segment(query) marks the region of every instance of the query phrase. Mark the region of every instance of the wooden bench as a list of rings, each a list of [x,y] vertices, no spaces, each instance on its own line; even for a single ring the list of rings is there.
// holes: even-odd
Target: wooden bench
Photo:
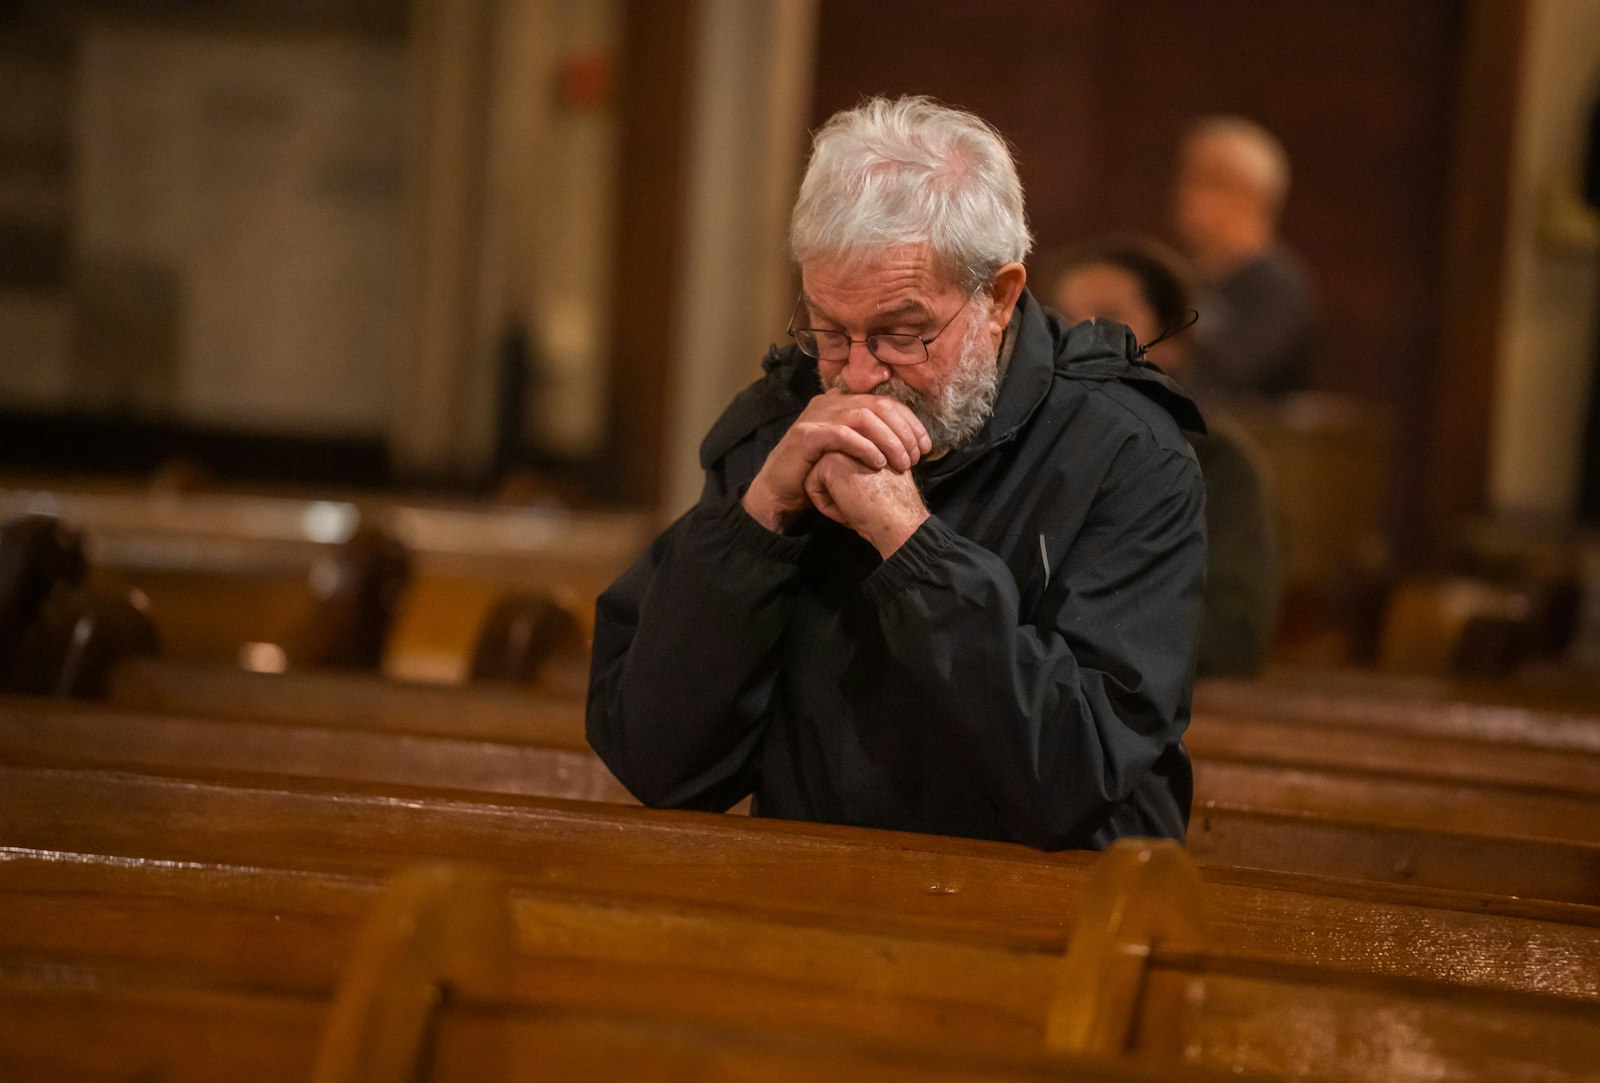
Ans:
[[[77,861],[57,854],[96,855],[95,861],[145,860],[237,869],[288,869],[376,878],[411,860],[471,860],[502,870],[517,890],[572,893],[608,901],[645,899],[760,913],[803,924],[862,923],[881,929],[955,931],[989,942],[1048,950],[1060,949],[1091,853],[1046,854],[1006,844],[634,808],[384,787],[193,777],[13,765],[0,767],[0,842],[10,860]],[[1213,868],[1204,870],[1221,916],[1213,930],[1218,947],[1400,975],[1467,980],[1496,987],[1600,996],[1600,909],[1583,907]],[[831,891],[833,903],[817,904],[816,892]]]
[[[1319,810],[1347,815],[1354,806],[1337,801],[1337,791],[1351,789],[1356,774],[1383,780],[1371,795],[1393,807],[1404,823],[1425,822],[1430,809],[1446,810],[1463,784],[1504,788],[1486,822],[1496,831],[1600,841],[1591,800],[1600,797],[1600,755],[1472,738],[1421,737],[1405,733],[1374,735],[1371,730],[1199,713],[1185,739],[1200,764],[1232,764],[1230,780],[1239,777],[1244,767],[1311,769],[1330,776],[1326,788],[1336,792]],[[585,750],[582,705],[565,697],[493,685],[442,686],[384,680],[352,674],[308,673],[264,675],[150,659],[130,659],[112,673],[109,696],[113,702],[148,710],[265,721],[310,722],[469,739],[508,740],[576,751]],[[1232,796],[1222,786],[1201,787],[1219,795]],[[1520,804],[1528,814],[1518,819],[1509,811]]]
[[[492,684],[444,685],[382,679],[354,673],[294,672],[273,675],[149,658],[131,658],[110,674],[109,701],[138,709],[263,721],[315,722],[486,739],[530,737],[551,747],[584,749],[582,697]],[[1536,715],[1528,744],[1485,726],[1462,735],[1421,733],[1350,718],[1346,707],[1330,708],[1323,724],[1304,709],[1276,717],[1269,707],[1218,709],[1218,692],[1234,697],[1234,686],[1210,682],[1201,684],[1201,700],[1185,739],[1196,757],[1279,765],[1387,772],[1402,769],[1423,777],[1477,783],[1525,785],[1600,796],[1600,748],[1582,748],[1582,720]],[[1435,716],[1471,717],[1477,706],[1428,707]],[[1400,708],[1383,699],[1373,706],[1376,717]],[[1244,699],[1249,682],[1240,682],[1236,699]],[[1564,742],[1556,726],[1572,731]]]
[[[98,763],[238,771],[263,771],[304,778],[442,787],[464,791],[634,803],[633,798],[582,741],[581,706],[561,703],[554,718],[530,713],[521,727],[510,725],[511,715],[480,727],[469,724],[465,730],[499,731],[492,737],[442,733],[402,725],[424,721],[424,716],[352,712],[346,725],[270,722],[159,713],[25,697],[0,697],[0,754]],[[449,711],[449,694],[427,688],[420,700],[436,700],[440,711]]]
[[[571,595],[580,611],[643,550],[654,530],[651,516],[634,512],[575,512],[365,501],[361,503],[240,496],[96,492],[48,492],[0,488],[0,521],[22,514],[55,515],[81,529],[95,579],[104,586],[141,589],[174,657],[235,664],[246,641],[278,644],[305,624],[314,572],[333,547],[350,539],[364,523],[403,543],[411,558],[409,580],[389,634],[384,666],[391,675],[451,679],[465,675],[472,643],[497,600],[508,592],[559,588]]]
[[[1196,711],[1184,741],[1195,760],[1246,762],[1287,768],[1318,767],[1383,774],[1399,771],[1434,780],[1526,786],[1573,794],[1600,796],[1600,755],[1590,752],[1474,737],[1423,735],[1340,724],[1322,725],[1303,720],[1236,716]]]
[[[773,965],[759,939],[707,981],[704,944],[687,946],[687,962],[669,961],[678,935],[671,914],[658,924],[651,942],[610,943],[607,958],[577,961],[578,980],[563,983],[562,963],[574,963],[568,928],[547,939],[555,951],[534,949],[522,931],[540,936],[540,922],[472,914],[482,884],[432,871],[432,899],[450,913],[382,914],[395,904],[390,891],[355,943],[355,966],[344,974],[314,1079],[325,1079],[328,1059],[359,1062],[420,1040],[404,1024],[370,1022],[383,1012],[411,1013],[401,995],[421,967],[393,943],[396,929],[421,929],[425,943],[469,935],[450,925],[491,926],[503,942],[477,963],[478,1000],[494,999],[510,1012],[617,1008],[679,1021],[775,1029],[800,1037],[867,1040],[887,1032],[937,1054],[1010,1047],[1111,1055],[1136,1051],[1177,1063],[1277,1071],[1313,1055],[1327,1078],[1415,1078],[1419,1052],[1429,1073],[1447,1066],[1462,1078],[1502,1078],[1497,1072],[1473,1073],[1474,1059],[1492,1049],[1500,1069],[1541,1070],[1554,1079],[1586,1069],[1600,1043],[1600,1003],[1539,994],[1463,990],[1422,981],[1398,981],[1216,951],[1202,942],[1203,888],[1191,863],[1175,847],[1122,845],[1094,863],[1064,959],[1058,950],[1019,969],[1016,957],[932,941],[909,943],[873,934],[849,948],[838,931],[785,930],[793,947],[809,946],[805,975],[789,973],[794,955]],[[224,964],[218,972],[163,975],[166,984],[257,989]],[[1306,1044],[1307,1024],[1334,1005],[1348,1038]],[[1408,1019],[1411,1032],[1386,1044],[1370,1042],[1366,1027],[1398,1012]],[[852,963],[876,955],[890,959],[863,984],[856,974],[835,985]],[[116,968],[107,967],[96,982],[97,992],[117,986]],[[993,1020],[1006,1007],[1022,1021],[996,1031]],[[378,1007],[352,1008],[352,990]],[[276,910],[285,909],[282,893],[272,894]],[[295,952],[292,928],[284,950]],[[193,944],[184,962],[195,965]]]
[[[1437,779],[1421,764],[1415,766],[1396,760],[1389,768],[1331,767],[1316,763],[1285,764],[1251,758],[1223,759],[1213,751],[1213,756],[1196,753],[1194,763],[1196,802],[1212,801],[1260,809],[1309,813],[1403,827],[1442,829],[1471,834],[1600,843],[1600,796],[1574,790],[1554,781],[1542,784]]]
[[[1600,900],[1600,821],[1600,798],[1533,787],[1450,781],[1357,771],[1283,767],[1240,761],[1202,760],[1196,764],[1197,800],[1189,838],[1198,856],[1212,864],[1283,870],[1587,904]],[[267,771],[305,777],[444,787],[465,791],[623,801],[632,799],[597,758],[579,748],[577,706],[557,700],[550,716],[535,708],[546,700],[494,692],[495,705],[522,709],[455,724],[446,689],[426,689],[417,700],[437,703],[436,713],[364,712],[348,701],[341,704],[355,724],[335,726],[252,722],[132,712],[24,699],[0,700],[0,748],[16,755],[99,763]],[[367,682],[374,703],[401,702],[400,690]],[[228,682],[266,692],[273,678],[258,679]],[[313,683],[352,690],[332,678]]]
[[[108,697],[111,704],[146,712],[279,723],[328,725],[385,732],[446,736],[467,740],[514,741],[586,752],[583,698],[548,694],[510,685],[486,683],[465,686],[397,680],[374,675],[343,672],[248,673],[232,668],[134,657],[121,663],[109,674]]]
[[[1186,840],[1197,860],[1210,865],[1301,873],[1386,884],[1408,884],[1481,897],[1487,907],[1498,909],[1492,898],[1551,900],[1590,906],[1600,903],[1600,844],[1498,835],[1480,835],[1443,829],[1375,824],[1311,812],[1267,810],[1203,798],[1194,807]]]
[[[1307,727],[1406,735],[1419,738],[1462,738],[1549,749],[1600,753],[1600,704],[1559,695],[1548,698],[1509,692],[1505,685],[1434,680],[1386,678],[1354,672],[1281,673],[1264,680],[1202,680],[1195,685],[1194,710],[1197,716],[1304,723]]]
[[[809,1083],[821,1079],[848,1083],[1053,1083],[1064,1079],[1095,1083],[1250,1083],[1261,1075],[1233,1075],[1165,1063],[1152,1065],[1042,1054],[930,1051],[885,1038],[853,1042],[699,1026],[625,1014],[530,1008],[513,1011],[470,1003],[454,1004],[433,1031],[431,1072],[392,1077],[394,1083],[497,1083],[501,1081],[601,1083],[622,1079],[644,1083],[750,1083]],[[13,1083],[98,1083],[102,1080],[178,1083],[282,1083],[286,1080],[315,1080],[319,1035],[329,1005],[321,999],[139,986],[85,990],[0,988],[0,1032],[13,1047],[0,1055],[0,1068]],[[105,1068],[107,1061],[136,1066],[126,1071]]]
[[[67,1047],[64,1031],[138,1058],[170,1077],[188,1078],[199,1055],[212,1073],[233,1078],[232,1059],[248,1056],[254,1074],[264,1065],[320,1083],[427,1078],[550,1078],[552,1058],[563,1065],[557,1079],[615,1078],[616,1054],[578,1042],[589,1063],[572,1055],[572,1031],[594,1029],[684,1069],[678,1048],[686,1029],[713,1023],[694,993],[693,970],[634,1005],[608,1005],[605,1013],[550,992],[549,971],[559,958],[518,956],[511,909],[489,876],[446,868],[407,869],[378,897],[347,948],[337,992],[263,987],[226,967],[206,974],[95,969],[93,987],[21,965],[0,972],[0,1029],[11,1047],[43,1060]],[[811,1015],[811,998],[790,989],[740,985],[738,966],[727,968],[714,999],[741,1029],[699,1035],[695,1047],[748,1072],[748,1051],[768,1047],[787,1052],[775,1076],[768,1056],[762,1078],[789,1078],[804,1065],[828,1078],[839,1063],[853,1079],[869,1064],[890,1079],[926,1071],[930,1078],[1086,1078],[1091,1079],[1216,1078],[1169,1063],[1158,1067],[1083,1059],[1103,1037],[1052,1032],[1049,1056],[1038,1019],[1053,999],[1063,1019],[1096,1022],[1129,1009],[1114,982],[1105,983],[1109,1001],[1095,989],[1073,986],[1056,995],[1059,956],[1036,988],[1031,1041],[971,1040],[957,1015],[921,1034],[857,1024],[841,1030]],[[627,960],[614,987],[649,986],[649,960]],[[821,999],[846,1009],[851,998],[830,994]],[[937,943],[915,945],[916,955],[937,954]],[[229,1037],[225,1047],[202,1039],[219,1032]],[[877,989],[862,1004],[896,996]],[[1076,958],[1094,961],[1075,941]],[[465,1028],[472,1038],[458,1040],[451,1032]],[[660,1063],[641,1078],[659,1078]]]

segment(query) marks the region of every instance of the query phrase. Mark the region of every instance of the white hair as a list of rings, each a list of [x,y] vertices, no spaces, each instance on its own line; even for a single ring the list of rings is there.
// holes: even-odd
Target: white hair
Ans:
[[[1290,162],[1282,143],[1269,131],[1257,122],[1238,115],[1213,115],[1196,120],[1187,131],[1189,141],[1203,141],[1218,147],[1230,158],[1250,185],[1260,193],[1274,213],[1281,209],[1287,197],[1290,184]]]
[[[950,280],[970,290],[987,284],[1003,264],[1022,261],[1032,246],[1025,213],[1022,189],[1011,153],[1003,137],[983,119],[920,96],[891,99],[876,97],[835,115],[814,134],[813,150],[791,218],[790,240],[793,257],[802,266],[818,257],[852,259],[902,245],[926,244]]]

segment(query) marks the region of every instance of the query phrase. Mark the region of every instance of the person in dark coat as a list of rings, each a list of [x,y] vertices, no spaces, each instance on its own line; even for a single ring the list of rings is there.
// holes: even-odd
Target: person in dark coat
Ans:
[[[752,793],[755,815],[1021,842],[1041,849],[1102,848],[1121,835],[1184,837],[1193,789],[1182,733],[1188,722],[1205,553],[1202,478],[1179,424],[1202,427],[1198,411],[1157,369],[1138,360],[1132,333],[1108,320],[1067,327],[1028,295],[1022,261],[1031,245],[1016,170],[1002,137],[977,117],[921,98],[869,100],[819,129],[790,226],[802,287],[786,347],[769,352],[762,377],[736,397],[702,443],[703,494],[598,601],[587,719],[590,744],[636,797],[651,806],[724,810]]]

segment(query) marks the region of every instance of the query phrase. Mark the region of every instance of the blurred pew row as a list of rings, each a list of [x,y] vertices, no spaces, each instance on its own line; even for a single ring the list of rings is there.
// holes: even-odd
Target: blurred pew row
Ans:
[[[8,521],[11,582],[46,580],[97,598],[128,597],[157,627],[166,656],[264,671],[331,666],[375,670],[405,678],[455,682],[471,674],[484,629],[499,625],[501,639],[527,633],[514,623],[546,601],[577,622],[565,639],[587,640],[594,597],[643,549],[652,527],[645,514],[409,505],[139,491],[118,493],[0,490],[0,523]],[[475,664],[492,667],[494,660],[482,654]]]
[[[1564,676],[1548,672],[1573,659],[1584,615],[1600,613],[1593,581],[1600,576],[1600,538],[1570,525],[1526,517],[1481,516],[1465,521],[1429,525],[1437,535],[1427,577],[1398,570],[1417,559],[1394,552],[1397,532],[1419,533],[1417,510],[1398,507],[1401,472],[1394,421],[1389,411],[1341,394],[1301,393],[1274,407],[1232,404],[1229,416],[1252,439],[1279,509],[1283,596],[1272,658],[1278,664],[1332,668],[1357,666],[1394,674],[1504,678],[1526,669],[1535,680]],[[1587,665],[1600,665],[1600,644],[1588,644]],[[1600,682],[1590,682],[1590,694],[1600,694]]]
[[[180,493],[160,489],[74,492],[0,488],[0,523],[31,517],[55,520],[62,553],[51,556],[46,538],[12,538],[13,559],[34,560],[44,574],[50,560],[82,561],[53,569],[56,578],[98,594],[130,596],[157,626],[166,656],[264,671],[329,666],[375,670],[404,679],[453,682],[496,669],[483,638],[492,624],[503,641],[523,612],[543,603],[569,614],[579,640],[590,634],[594,599],[648,542],[655,525],[644,513],[573,512],[552,506],[517,509]],[[1600,669],[1575,665],[1582,615],[1600,609],[1594,585],[1585,583],[1583,561],[1600,543],[1487,523],[1464,529],[1449,572],[1423,577],[1394,574],[1378,537],[1378,509],[1352,507],[1335,492],[1287,500],[1289,561],[1272,664],[1327,669],[1363,668],[1394,676],[1518,682],[1528,689],[1600,697]],[[581,680],[579,661],[570,650],[551,664],[570,683]]]

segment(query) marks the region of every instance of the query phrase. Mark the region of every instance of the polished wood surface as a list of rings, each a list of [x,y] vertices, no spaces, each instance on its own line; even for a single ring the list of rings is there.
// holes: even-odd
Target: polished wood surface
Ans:
[[[469,687],[400,681],[361,674],[306,672],[253,674],[223,667],[133,659],[112,673],[107,698],[117,706],[157,714],[338,727],[382,732],[430,735],[466,740],[518,742],[586,752],[583,699],[494,683],[477,684]]]
[[[1592,907],[1600,903],[1600,844],[1498,835],[1480,835],[1437,828],[1391,825],[1288,809],[1281,811],[1229,804],[1221,800],[1200,799],[1193,810],[1186,842],[1201,864],[1299,872],[1385,884],[1410,884],[1479,897],[1487,909],[1499,906],[1493,899],[1540,899]]]
[[[1600,837],[1599,758],[1537,747],[1504,749],[1479,738],[1428,739],[1402,734],[1392,749],[1381,738],[1336,727],[1325,731],[1279,723],[1201,716],[1194,721],[1198,812],[1191,825],[1191,841],[1207,863],[1331,873],[1390,882],[1591,904],[1600,899],[1600,867],[1594,848]],[[46,721],[29,726],[35,751],[99,748],[112,761],[188,763],[222,767],[248,765],[291,773],[442,785],[512,793],[629,799],[601,764],[582,757],[581,714],[559,697],[404,687],[325,676],[280,680],[140,662],[128,670],[128,698],[166,707],[183,706],[244,716],[351,718],[364,727],[414,697],[417,707],[401,725],[422,736],[385,754],[379,744],[298,725],[289,731],[242,726],[233,734],[195,719],[179,725],[145,718],[112,728],[109,739],[90,739],[89,731],[106,728],[90,717],[64,715],[53,737]],[[526,746],[551,743],[559,750],[546,757]],[[465,743],[436,735],[441,731],[471,738]],[[335,711],[317,711],[319,697]],[[24,739],[20,721],[11,740]]]
[[[1413,780],[1351,772],[1288,769],[1214,761],[1196,764],[1197,806],[1190,827],[1190,844],[1207,864],[1314,872],[1382,882],[1586,904],[1600,903],[1600,845],[1585,840],[1594,819],[1592,799],[1520,787]],[[447,787],[464,792],[627,801],[632,799],[595,756],[568,748],[542,749],[531,720],[525,732],[490,741],[421,734],[389,738],[354,727],[176,718],[20,700],[8,703],[0,727],[0,748],[16,756],[231,772],[269,771],[311,779]]]
[[[1247,1072],[1264,1070],[1324,1078],[1413,1080],[1453,1078],[1493,1080],[1586,1079],[1600,1060],[1600,1024],[1587,1005],[1553,998],[1459,990],[1444,996],[1410,983],[1376,982],[1359,975],[1297,972],[1265,966],[1230,968],[1219,960],[1159,952],[1152,954],[1133,1050],[1161,1053]]]
[[[1017,1051],[927,1049],[886,1035],[863,1041],[698,1026],[619,1011],[597,1012],[531,1008],[515,1011],[466,1003],[450,1011],[435,1033],[432,1081],[451,1083],[636,1080],[642,1083],[752,1083],[808,1083],[820,1079],[854,1083],[1012,1083],[1070,1080],[1092,1083],[1240,1083],[1281,1077],[1250,1075],[1127,1058],[1090,1060]],[[219,1078],[265,1083],[307,1078],[314,1067],[317,1030],[325,1004],[314,999],[103,980],[97,989],[20,986],[0,979],[0,1033],[8,1047],[0,1066],[17,1066],[16,1083],[45,1083],[63,1078],[60,1063],[81,1064],[90,1045],[95,1059],[138,1065],[131,1074],[105,1078],[159,1079],[167,1083],[212,1083]],[[498,1039],[509,1047],[509,1065],[485,1057]],[[103,1078],[68,1073],[74,1081]]]
[[[1173,1059],[1238,1070],[1241,1051],[1280,1066],[1313,1051],[1323,1065],[1318,1077],[1420,1079],[1419,1056],[1428,1070],[1472,1074],[1479,1043],[1458,1035],[1487,1034],[1499,1063],[1559,1080],[1588,1060],[1599,1037],[1600,1003],[1544,994],[1462,991],[1430,981],[1381,979],[1204,947],[1202,885],[1178,847],[1122,844],[1091,866],[1069,949],[1027,955],[1005,950],[984,952],[958,938],[946,948],[930,929],[925,943],[909,946],[881,933],[854,933],[861,945],[840,952],[849,933],[776,924],[772,932],[791,941],[787,958],[762,960],[759,936],[723,974],[707,975],[704,943],[669,963],[680,924],[676,907],[656,915],[657,946],[612,943],[604,956],[577,960],[568,936],[517,908],[520,979],[475,973],[464,984],[521,1011],[530,1006],[639,1011],[662,1018],[770,1027],[794,1035],[861,1038],[889,1031],[930,1051],[1039,1046],[1117,1054],[1150,1040],[1152,1014],[1175,998],[1185,1005],[1185,1041],[1150,1044]],[[495,913],[485,880],[432,871],[385,889],[362,919],[355,957],[365,964],[344,970],[338,997],[365,983],[382,1004],[407,984],[392,979],[397,970],[431,975],[437,945],[503,943],[507,934],[476,915]],[[1355,1018],[1382,1010],[1406,1013],[1412,1028],[1377,1046],[1354,1033],[1308,1044],[1306,1025],[1333,1002]],[[161,985],[246,989],[250,982],[221,964],[197,975],[195,945],[184,944],[184,968],[158,972]],[[1018,1029],[994,1031],[985,993],[1009,986]],[[282,893],[267,893],[255,901],[257,926],[299,917]],[[827,972],[841,974],[864,956],[883,961],[873,980],[834,987]],[[1257,1016],[1298,1023],[1267,1043]],[[292,927],[266,933],[293,954],[299,941]],[[340,883],[317,884],[316,901],[326,905]],[[266,988],[279,998],[294,995],[280,977]],[[586,920],[577,927],[594,942],[608,939]],[[792,971],[796,948],[817,962]],[[1456,1047],[1443,1050],[1434,1030],[1447,1030]],[[264,875],[253,869],[235,872],[236,883]],[[73,967],[95,969],[80,947]],[[303,900],[312,897],[304,881],[292,888]],[[116,986],[114,966],[97,986]],[[285,958],[273,952],[269,969],[284,968]],[[324,1073],[321,1061],[313,1078],[347,1078]],[[575,971],[579,980],[563,985],[562,974]],[[364,909],[343,900],[346,915]],[[544,936],[542,951],[525,935]],[[1181,996],[1162,991],[1180,981]],[[318,965],[301,956],[301,972]],[[898,1012],[883,1007],[905,999]]]
[[[329,876],[381,877],[412,860],[465,860],[500,869],[516,891],[557,892],[597,899],[704,906],[831,928],[956,931],[982,942],[1059,951],[1075,916],[1077,895],[1094,854],[1047,855],[1019,846],[845,828],[565,802],[356,785],[279,784],[14,765],[0,768],[0,818],[11,857],[71,863],[62,853],[97,855],[93,863],[193,863],[213,870],[220,885],[241,871],[293,868]],[[1496,987],[1600,995],[1600,909],[1524,900],[1498,909],[1481,897],[1331,881],[1324,878],[1213,868],[1202,870],[1213,900],[1215,946],[1391,974],[1435,977]]]
[[[1176,841],[1164,840],[1132,845],[1118,842],[1100,859],[1086,887],[1071,940],[1046,1011],[1045,1040],[1051,1048],[1108,1054],[1127,1050],[1134,1021],[1139,1016],[1151,951],[1174,944],[1200,945],[1206,943],[1205,894],[1198,870]]]
[[[1404,827],[1441,828],[1462,833],[1600,843],[1600,797],[1564,787],[1560,782],[1517,783],[1441,780],[1403,765],[1389,769],[1289,765],[1197,756],[1194,764],[1196,800],[1225,802],[1243,807],[1304,812]]]
[[[523,733],[504,733],[492,739],[394,731],[386,725],[320,725],[292,722],[265,723],[109,709],[38,699],[0,699],[0,750],[10,754],[90,763],[180,767],[226,772],[265,772],[311,779],[363,781],[382,784],[446,787],[460,791],[634,803],[632,797],[591,751],[544,744],[538,731],[541,720],[534,718]]]
[[[1578,795],[1600,796],[1600,754],[1476,736],[1431,735],[1336,724],[1323,725],[1308,719],[1253,717],[1197,711],[1183,739],[1196,761],[1231,761],[1286,768],[1317,767],[1433,780],[1527,786]]]
[[[498,1003],[509,997],[513,932],[508,898],[491,872],[456,865],[442,864],[407,868],[390,880],[362,922],[344,965],[322,1036],[310,1083],[408,1083],[432,1068],[434,1035],[449,1001],[464,999]],[[504,1077],[506,1050],[502,1035],[490,1034],[482,1051],[485,1078]]]
[[[1197,683],[1194,695],[1194,714],[1235,719],[1272,719],[1367,733],[1398,733],[1423,738],[1467,738],[1561,750],[1600,753],[1600,703],[1587,694],[1578,697],[1558,691],[1551,693],[1514,684],[1389,677],[1354,671],[1288,672],[1257,680],[1206,679]]]
[[[56,946],[7,944],[0,954],[1,1033],[25,1019],[12,1044],[46,1055],[58,1038],[62,1012],[101,1047],[137,1046],[135,1055],[173,1073],[197,1050],[180,1039],[198,1019],[231,1035],[227,1050],[207,1049],[216,1072],[243,1048],[287,1070],[281,1059],[317,1016],[304,1005],[325,999],[342,946],[327,939],[330,905],[345,927],[334,939],[353,942],[311,1072],[314,1081],[418,1079],[418,1013],[435,1019],[437,1036],[479,1005],[492,1010],[501,1023],[480,1033],[474,1078],[500,1078],[510,1025],[556,1012],[603,1011],[616,1027],[634,1010],[655,1021],[737,1022],[781,1040],[802,1036],[808,1041],[876,1040],[875,1053],[888,1066],[914,1047],[913,1064],[995,1058],[1003,1065],[1024,1063],[1007,1050],[1040,1046],[1039,1033],[972,1038],[966,1015],[958,1006],[975,993],[968,975],[997,988],[1018,985],[1017,971],[1004,963],[991,975],[975,949],[930,938],[909,946],[867,933],[845,954],[833,934],[775,924],[768,934],[794,942],[784,958],[764,961],[772,979],[752,982],[751,964],[762,970],[761,947],[741,944],[742,957],[709,982],[703,979],[706,945],[692,936],[682,972],[668,972],[661,953],[642,942],[609,945],[610,956],[590,958],[573,971],[570,929],[542,913],[517,912],[522,958],[513,988],[509,900],[499,901],[492,877],[448,867],[408,868],[381,890],[350,878],[251,869],[216,878],[174,863],[117,863],[102,871],[146,889],[137,901],[116,893],[102,876],[93,895],[82,893],[86,863],[79,856],[56,867],[24,859],[25,871],[66,873],[52,884],[34,877],[20,885],[12,865],[0,901],[37,893],[60,905],[70,880],[77,879],[79,905],[100,907],[115,922],[132,901],[144,902],[144,918],[231,918],[222,936],[205,920],[202,936],[141,937],[134,968],[128,940],[103,927],[93,947],[68,934],[65,960]],[[860,975],[862,960],[881,962],[877,979],[840,994],[812,966],[791,972],[801,952],[833,952],[836,973]],[[909,996],[899,1018],[922,1014],[921,1034],[874,1010],[907,995],[906,978],[942,1009]],[[653,937],[669,950],[682,938],[680,914],[671,908],[654,913]],[[542,1063],[542,1047],[513,1049],[513,1064]],[[1061,962],[1046,955],[1033,975],[1042,984]],[[609,939],[588,920],[575,927],[594,940]],[[185,878],[194,897],[175,896],[174,877]],[[131,1024],[141,1013],[150,1033],[135,1037]],[[276,1020],[262,1041],[258,1011]],[[1022,1014],[1035,1017],[1043,1010],[1037,994]],[[736,1057],[739,1041],[723,1038],[724,1053]],[[1208,1078],[1168,1065],[1181,1078]],[[441,1060],[439,1078],[455,1078]],[[603,1078],[593,1067],[577,1078]]]
[[[1202,759],[1399,774],[1424,779],[1546,788],[1575,795],[1600,795],[1600,752],[1579,755],[1563,745],[1583,743],[1588,725],[1582,718],[1493,705],[1443,704],[1365,691],[1375,709],[1423,719],[1420,732],[1397,726],[1386,729],[1365,717],[1346,722],[1348,712],[1331,693],[1287,692],[1268,685],[1260,696],[1253,682],[1209,682],[1184,741]],[[265,721],[331,724],[473,739],[523,741],[574,750],[586,749],[580,690],[550,682],[530,690],[497,685],[451,686],[322,673],[248,674],[230,668],[133,658],[111,675],[108,695],[112,702],[141,709]],[[1430,733],[1425,726],[1436,719],[1445,733]]]

